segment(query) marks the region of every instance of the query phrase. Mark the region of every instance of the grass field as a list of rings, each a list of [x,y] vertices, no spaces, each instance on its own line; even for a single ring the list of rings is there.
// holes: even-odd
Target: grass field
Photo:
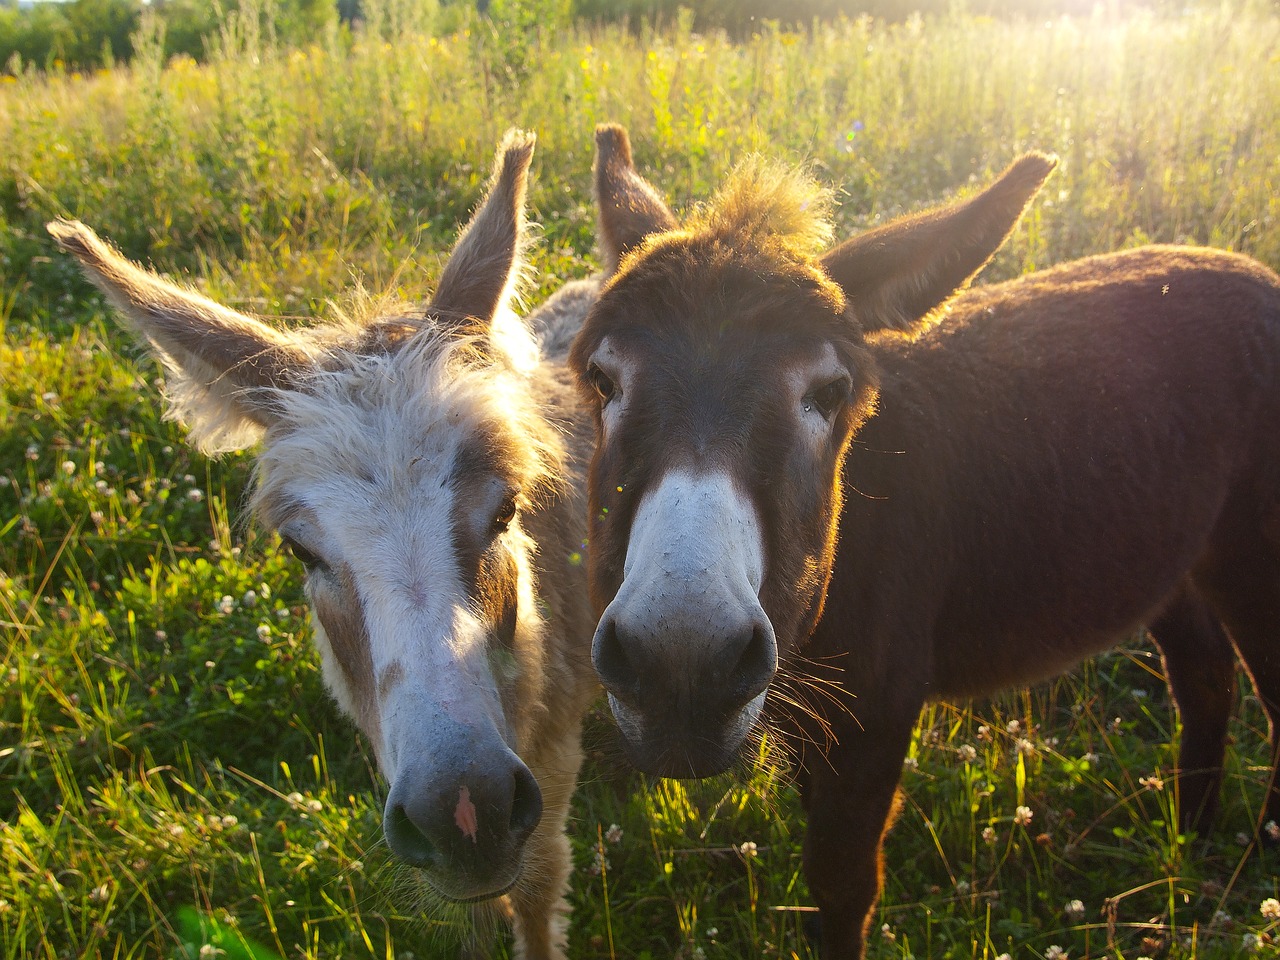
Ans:
[[[585,27],[506,37],[478,21],[457,35],[427,37],[389,0],[363,37],[320,37],[308,49],[278,49],[262,31],[230,23],[207,65],[161,62],[152,36],[133,66],[90,76],[24,73],[0,85],[0,650],[0,957],[454,957],[459,918],[424,914],[412,871],[392,863],[379,836],[382,787],[368,750],[326,697],[310,642],[299,567],[241,514],[251,456],[208,461],[188,451],[181,428],[162,419],[157,367],[137,354],[42,228],[55,214],[81,217],[129,253],[240,307],[283,318],[325,314],[355,281],[413,296],[429,291],[458,225],[478,198],[494,144],[510,124],[538,132],[531,217],[540,224],[533,300],[595,266],[589,178],[593,124],[612,119],[630,126],[639,164],[679,207],[707,195],[734,161],[754,150],[804,163],[839,191],[844,232],[977,188],[1024,148],[1054,150],[1063,164],[986,277],[999,279],[1092,252],[1156,241],[1203,243],[1244,251],[1280,269],[1280,15],[1273,4],[1239,2],[1168,17],[1139,14],[1018,23],[957,17],[885,26],[856,20],[791,34],[768,24],[738,43],[675,23],[634,33]],[[1152,647],[1140,638],[1052,683],[987,702],[933,706],[923,715],[904,775],[908,804],[891,839],[876,958],[1230,957],[1280,955],[1277,862],[1251,852],[1251,827],[1266,781],[1266,719],[1249,691],[1239,697],[1220,827],[1207,839],[1178,836],[1172,815],[1175,718]],[[803,822],[784,772],[763,765],[736,779],[692,784],[642,781],[620,762],[606,715],[588,725],[592,755],[575,805],[574,957],[786,958],[812,955],[798,929],[808,900],[798,864]]]

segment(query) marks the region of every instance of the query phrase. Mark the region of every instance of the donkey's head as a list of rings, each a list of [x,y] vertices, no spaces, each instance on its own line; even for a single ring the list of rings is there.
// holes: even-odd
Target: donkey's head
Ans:
[[[616,126],[598,129],[596,179],[606,263],[616,268],[575,344],[571,363],[597,414],[598,443],[589,478],[592,595],[603,614],[594,639],[593,660],[634,761],[649,773],[704,777],[729,765],[760,711],[779,664],[809,635],[821,615],[835,554],[845,450],[876,401],[877,372],[870,340],[891,331],[909,332],[975,274],[997,250],[1054,164],[1040,154],[1022,157],[989,190],[965,203],[897,221],[822,253],[831,235],[824,194],[805,178],[760,162],[743,166],[716,198],[681,225],[633,167],[626,133]]]
[[[521,510],[556,483],[563,456],[557,435],[537,416],[527,379],[530,359],[512,352],[513,336],[525,332],[507,306],[521,263],[524,193],[534,138],[513,132],[501,146],[488,196],[459,240],[427,308],[287,333],[158,278],[126,261],[80,223],[58,221],[49,228],[168,368],[172,405],[204,450],[230,449],[262,438],[254,498],[257,511],[305,565],[317,646],[330,692],[370,739],[390,788],[383,821],[393,852],[425,871],[433,886],[452,900],[480,899],[500,894],[518,879],[524,844],[540,819],[541,790],[517,754],[541,693],[543,664],[530,561],[532,545],[521,529]]]

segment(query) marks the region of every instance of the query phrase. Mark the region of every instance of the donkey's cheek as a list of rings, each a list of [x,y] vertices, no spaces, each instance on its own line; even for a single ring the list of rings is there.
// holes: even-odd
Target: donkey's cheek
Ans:
[[[338,589],[336,585],[311,582],[308,589],[312,608],[314,641],[320,653],[326,684],[340,706],[372,742],[377,753],[382,751],[381,728],[372,658],[363,609],[353,590]]]

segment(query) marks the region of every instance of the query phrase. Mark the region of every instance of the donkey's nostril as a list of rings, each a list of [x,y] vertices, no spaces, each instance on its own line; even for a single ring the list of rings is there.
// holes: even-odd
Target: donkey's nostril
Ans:
[[[395,803],[390,805],[384,815],[383,828],[390,849],[396,856],[413,866],[420,868],[430,866],[436,858],[436,847],[427,837],[423,829],[416,824],[403,804]]]
[[[540,789],[532,773],[521,763],[516,770],[509,827],[511,833],[519,843],[523,843],[536,827],[540,820],[543,806]]]
[[[769,621],[762,617],[753,626],[745,644],[741,648],[740,656],[729,676],[736,699],[743,703],[750,701],[764,691],[772,680],[777,670],[777,650],[775,637]]]
[[[615,620],[606,614],[599,624],[593,640],[592,660],[598,676],[607,691],[625,702],[632,702],[638,683],[638,672],[627,653],[626,648],[618,634]]]

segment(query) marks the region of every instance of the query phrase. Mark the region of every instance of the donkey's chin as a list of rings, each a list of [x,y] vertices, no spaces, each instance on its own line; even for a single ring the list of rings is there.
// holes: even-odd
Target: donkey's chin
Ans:
[[[459,904],[474,904],[502,897],[513,889],[519,882],[523,867],[522,856],[509,868],[495,872],[493,876],[475,879],[453,875],[448,875],[425,869],[422,873],[431,889],[444,900]]]
[[[678,716],[666,710],[653,718],[610,693],[608,701],[622,736],[624,749],[632,765],[648,775],[678,779],[700,779],[723,773],[736,763],[764,705],[766,693],[762,692],[728,717],[711,720],[702,716]]]

